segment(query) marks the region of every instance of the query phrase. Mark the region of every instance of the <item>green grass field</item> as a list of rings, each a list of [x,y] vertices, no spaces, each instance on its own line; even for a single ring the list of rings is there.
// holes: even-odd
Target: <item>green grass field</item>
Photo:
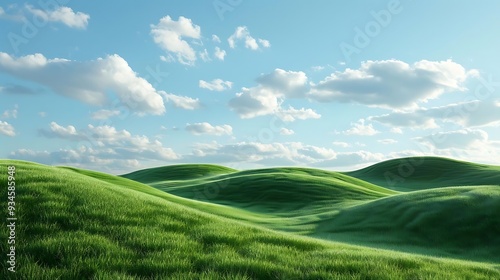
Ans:
[[[63,167],[53,167],[21,161],[0,160],[1,208],[7,210],[7,165],[16,166],[16,273],[7,272],[7,262],[2,260],[0,279],[500,279],[500,188],[495,180],[500,172],[498,167],[477,165],[436,158],[425,158],[406,179],[409,185],[383,185],[385,169],[396,173],[400,163],[388,162],[355,172],[341,173],[302,168],[275,168],[240,171],[214,165],[175,165],[139,171],[119,177],[92,171]],[[2,253],[8,251],[8,229],[4,226],[0,231]],[[453,174],[460,167],[463,171]]]

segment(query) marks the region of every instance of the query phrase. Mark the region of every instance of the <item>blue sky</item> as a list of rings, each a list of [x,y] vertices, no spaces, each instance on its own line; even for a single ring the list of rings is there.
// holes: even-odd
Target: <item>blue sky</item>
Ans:
[[[500,149],[500,73],[498,69],[500,40],[496,35],[500,28],[499,1],[472,2],[391,0],[387,1],[254,1],[236,0],[123,2],[104,1],[97,4],[87,1],[41,0],[24,2],[3,0],[0,10],[0,158],[22,159],[53,165],[69,165],[119,174],[147,167],[179,163],[215,163],[242,169],[272,166],[306,166],[337,170],[350,170],[391,158],[418,155],[436,155],[496,165]]]

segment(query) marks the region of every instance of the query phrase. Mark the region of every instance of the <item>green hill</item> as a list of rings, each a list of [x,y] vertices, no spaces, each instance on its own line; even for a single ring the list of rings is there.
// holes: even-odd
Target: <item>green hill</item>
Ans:
[[[181,198],[128,179],[91,171],[72,168],[51,167],[27,162],[0,160],[0,182],[7,182],[7,165],[16,165],[16,214],[19,223],[16,228],[16,274],[7,273],[7,263],[3,260],[0,265],[0,279],[496,279],[500,278],[498,263],[483,263],[436,258],[324,241],[274,231],[245,222],[240,222],[209,213],[226,207]],[[8,227],[0,227],[0,239],[7,240]],[[7,251],[7,243],[2,241],[0,247],[3,253]],[[1,209],[7,209],[7,200],[3,199],[0,203]],[[7,188],[2,188],[2,197],[7,197]],[[388,197],[374,200],[379,201],[392,199]]]
[[[237,171],[230,168],[217,165],[205,164],[183,164],[181,165],[174,165],[141,170],[124,175],[121,177],[132,179],[139,182],[145,183],[170,180],[183,180],[190,179],[207,177],[215,175],[231,173]]]
[[[151,186],[175,195],[247,209],[250,209],[255,212],[288,214],[292,212],[323,208],[326,204],[330,210],[341,207],[346,203],[365,201],[383,197],[397,193],[340,173],[301,168],[269,168],[243,171],[209,177],[205,177],[201,179],[172,180],[167,176],[158,178],[158,182],[148,182]],[[167,174],[173,173],[171,169],[176,170],[179,166],[167,166],[161,169]],[[134,173],[123,176],[138,180]],[[200,173],[195,165],[193,167],[193,173]]]
[[[499,185],[500,185],[500,166],[494,166],[481,164],[477,164],[438,157],[412,157],[389,160],[356,171],[346,172],[344,174],[387,188],[399,191],[408,191],[453,186]]]
[[[337,215],[329,219],[325,219],[319,223],[315,236],[322,236],[332,239],[353,242],[359,244],[379,244],[383,247],[403,249],[408,248],[422,248],[439,249],[450,254],[462,255],[500,262],[498,252],[500,248],[500,196],[500,186],[477,186],[475,187],[452,187],[411,192],[376,200],[365,204],[344,209]]]

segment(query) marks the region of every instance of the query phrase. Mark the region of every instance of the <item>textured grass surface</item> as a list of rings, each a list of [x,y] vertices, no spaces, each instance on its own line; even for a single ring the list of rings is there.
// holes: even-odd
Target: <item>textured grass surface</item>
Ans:
[[[500,277],[499,264],[492,264],[434,258],[323,241],[277,232],[244,222],[240,222],[209,213],[231,208],[181,198],[126,179],[96,172],[66,168],[51,167],[19,161],[0,161],[0,182],[6,182],[7,165],[16,165],[17,194],[16,198],[19,223],[17,230],[17,255],[18,265],[16,274],[7,274],[5,261],[0,264],[0,279],[494,279]],[[0,231],[0,240],[6,240],[7,231],[3,226]],[[6,210],[6,199],[0,201],[1,208]],[[2,253],[6,251],[6,242],[1,242]],[[2,186],[2,197],[6,197],[6,189]]]
[[[474,182],[495,182],[500,173],[499,167],[482,165],[433,157],[411,158],[387,161],[355,172],[341,173],[305,168],[273,168],[241,171],[195,179],[173,180],[156,175],[159,181],[148,183],[153,187],[175,195],[232,207],[236,211],[244,211],[245,215],[228,210],[203,209],[212,213],[246,221],[273,229],[332,240],[409,252],[476,260],[499,262],[500,237],[500,186],[475,186]],[[350,176],[367,177],[373,181],[382,180],[387,172],[404,176],[406,185],[392,186],[403,193],[381,187]],[[470,187],[444,188],[439,186],[471,185]],[[425,191],[409,191],[413,189],[422,189]],[[143,170],[141,174],[147,174],[149,170]],[[133,175],[128,178],[136,179]]]

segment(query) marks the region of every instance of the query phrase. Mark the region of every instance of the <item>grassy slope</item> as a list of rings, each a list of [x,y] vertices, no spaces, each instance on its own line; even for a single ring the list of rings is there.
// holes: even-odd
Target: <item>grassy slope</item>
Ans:
[[[156,188],[177,195],[190,198],[198,197],[198,199],[250,208],[257,212],[270,213],[285,213],[306,208],[312,208],[316,205],[323,205],[328,204],[332,206],[349,201],[361,201],[384,197],[397,192],[385,189],[339,173],[331,172],[324,174],[314,174],[312,170],[296,168],[273,168],[269,169],[235,172],[228,175],[215,176],[201,179],[187,180],[164,180],[148,183]],[[131,179],[137,180],[134,176],[125,176]]]
[[[0,279],[53,279],[144,279],[149,278],[180,279],[419,279],[491,279],[500,277],[498,268],[485,264],[419,257],[412,255],[325,242],[279,233],[205,213],[181,204],[186,201],[132,181],[100,173],[59,168],[18,161],[0,161],[0,182],[6,182],[6,166],[12,164],[16,166],[17,197],[17,252],[18,270],[15,275],[6,274],[6,263],[2,261],[0,267]],[[3,226],[0,230],[0,239],[6,240],[7,229]],[[7,208],[4,198],[0,203],[2,209]],[[0,246],[5,253],[6,242],[2,242]],[[2,197],[6,197],[6,189],[2,187]]]
[[[363,169],[351,172],[346,172],[344,174],[364,180],[383,187],[399,191],[409,191],[452,186],[498,185],[500,184],[500,166],[483,165],[443,158],[437,157],[415,157],[390,160],[373,165]]]
[[[182,180],[200,178],[212,176],[214,175],[225,174],[236,172],[236,170],[226,167],[217,165],[205,164],[183,164],[181,165],[173,165],[165,167],[150,168],[150,169],[136,171],[122,176],[139,182],[146,183],[155,182],[163,180]]]
[[[500,232],[500,217],[494,213],[500,213],[500,188],[496,186],[461,188],[436,188],[439,184],[449,185],[472,184],[473,179],[461,178],[455,171],[474,178],[481,182],[491,182],[500,172],[494,167],[454,161],[441,158],[425,158],[421,160],[415,158],[390,161],[362,170],[357,174],[375,174],[387,168],[397,169],[402,162],[409,162],[417,166],[413,177],[409,177],[416,186],[426,183],[426,188],[435,188],[424,192],[398,193],[337,172],[300,168],[275,168],[241,171],[199,179],[171,180],[157,175],[158,182],[149,182],[151,186],[179,196],[231,206],[237,211],[242,210],[260,215],[251,219],[236,215],[229,215],[224,211],[211,212],[228,217],[238,218],[271,228],[333,240],[341,240],[353,243],[429,254],[486,260],[500,261],[496,251],[500,250]]]
[[[411,192],[382,199],[361,205],[347,208],[334,217],[320,222],[315,235],[361,244],[385,244],[387,248],[393,248],[402,249],[401,245],[411,249],[424,248],[439,249],[452,255],[464,255],[477,259],[487,260],[500,263],[500,215],[500,188],[496,186],[478,186],[474,187],[452,187]]]

